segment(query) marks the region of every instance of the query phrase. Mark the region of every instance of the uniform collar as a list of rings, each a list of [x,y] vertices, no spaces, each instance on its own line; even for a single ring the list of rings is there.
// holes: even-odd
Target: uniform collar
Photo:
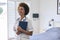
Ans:
[[[26,19],[26,17],[25,17],[21,20],[20,18],[21,21],[25,21]]]

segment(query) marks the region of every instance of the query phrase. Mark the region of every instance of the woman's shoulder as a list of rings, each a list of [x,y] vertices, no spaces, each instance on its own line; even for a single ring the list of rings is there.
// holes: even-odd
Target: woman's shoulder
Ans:
[[[20,19],[21,18],[17,18],[16,21],[19,21]]]
[[[28,22],[32,21],[32,19],[27,17],[26,16],[26,21],[30,21]]]

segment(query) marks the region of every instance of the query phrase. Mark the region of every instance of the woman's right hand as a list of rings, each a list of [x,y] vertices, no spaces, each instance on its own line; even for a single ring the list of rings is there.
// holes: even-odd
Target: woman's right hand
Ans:
[[[20,32],[22,32],[23,29],[19,26],[18,26],[17,30]]]
[[[21,27],[19,26],[18,25],[16,34],[19,35],[21,32]]]
[[[22,32],[16,32],[17,36],[18,35]]]

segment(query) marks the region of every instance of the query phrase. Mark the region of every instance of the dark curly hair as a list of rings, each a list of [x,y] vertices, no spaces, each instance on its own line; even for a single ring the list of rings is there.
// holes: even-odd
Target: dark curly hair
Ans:
[[[21,3],[20,2],[19,7],[23,7],[25,11],[25,15],[27,15],[29,12],[29,6],[25,3]]]

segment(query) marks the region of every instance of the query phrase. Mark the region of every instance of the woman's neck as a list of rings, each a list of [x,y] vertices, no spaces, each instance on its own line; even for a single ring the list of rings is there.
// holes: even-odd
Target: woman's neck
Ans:
[[[20,17],[22,18],[19,18],[22,20],[25,16],[24,15]]]

